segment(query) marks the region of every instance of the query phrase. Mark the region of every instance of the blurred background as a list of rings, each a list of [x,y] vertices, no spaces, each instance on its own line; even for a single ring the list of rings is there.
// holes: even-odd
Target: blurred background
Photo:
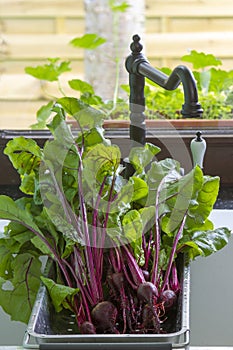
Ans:
[[[31,76],[27,75],[24,70],[26,66],[34,66],[45,63],[48,57],[58,57],[62,60],[71,60],[72,77],[89,80],[88,72],[93,74],[93,69],[84,69],[88,64],[95,68],[94,72],[101,75],[101,84],[110,92],[111,75],[107,73],[115,63],[112,48],[117,39],[121,70],[124,70],[124,58],[130,51],[129,47],[131,40],[132,34],[138,33],[142,38],[145,53],[152,65],[156,67],[168,66],[172,68],[181,63],[179,58],[192,50],[213,54],[222,60],[224,69],[233,69],[233,0],[176,0],[143,0],[137,1],[87,0],[0,0],[0,129],[27,129],[35,120],[36,112],[48,97],[44,92],[47,87],[45,82],[43,86]],[[107,39],[107,43],[100,47],[99,52],[94,50],[88,55],[88,50],[71,46],[69,42],[74,38],[84,35],[86,32],[97,33]],[[118,19],[115,15],[117,7],[125,3],[129,5],[125,10],[118,11]],[[53,88],[51,83],[47,91],[53,95]],[[68,79],[69,74],[64,74],[63,79]],[[101,67],[100,60],[104,60]],[[105,58],[97,57],[99,54]],[[103,75],[103,67],[106,68]]]

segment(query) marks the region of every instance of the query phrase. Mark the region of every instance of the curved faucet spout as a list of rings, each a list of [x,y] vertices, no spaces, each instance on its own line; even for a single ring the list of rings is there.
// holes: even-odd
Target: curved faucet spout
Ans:
[[[197,118],[202,116],[203,111],[199,102],[198,101],[198,96],[196,84],[194,77],[192,73],[189,68],[183,65],[177,66],[172,72],[170,76],[168,76],[164,73],[154,68],[147,62],[144,61],[137,64],[137,72],[145,77],[146,77],[165,89],[168,90],[175,90],[182,82],[184,94],[184,100],[185,102],[182,106],[181,112],[184,117]]]
[[[201,118],[203,111],[199,102],[198,101],[198,96],[196,84],[195,79],[190,69],[184,65],[180,65],[175,68],[172,72],[170,76],[167,75],[161,71],[151,66],[148,61],[145,57],[141,52],[143,47],[140,43],[140,37],[137,35],[133,35],[133,42],[131,45],[132,54],[127,57],[126,62],[126,68],[130,75],[130,84],[136,79],[136,76],[146,77],[160,86],[167,90],[175,90],[179,85],[182,82],[184,94],[184,102],[181,113],[182,113],[183,117],[196,118]],[[135,99],[132,95],[131,99],[133,103]],[[132,88],[133,95],[135,88]]]

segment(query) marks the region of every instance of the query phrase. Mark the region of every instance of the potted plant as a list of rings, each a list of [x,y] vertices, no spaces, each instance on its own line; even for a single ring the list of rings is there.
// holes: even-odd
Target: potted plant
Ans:
[[[160,151],[158,147],[149,143],[130,149],[129,161],[134,170],[132,176],[126,178],[120,149],[105,137],[103,128],[104,114],[78,98],[62,97],[52,106],[53,118],[47,126],[53,137],[41,148],[30,138],[18,137],[9,141],[4,151],[21,177],[20,189],[26,196],[16,200],[4,195],[0,195],[0,218],[10,220],[0,240],[0,299],[2,308],[11,315],[12,320],[28,322],[41,282],[46,287],[54,309],[59,314],[66,310],[71,311],[75,317],[77,333],[80,337],[87,334],[97,341],[95,336],[118,337],[129,335],[138,336],[157,336],[176,332],[175,323],[179,313],[178,301],[182,292],[182,262],[185,255],[185,266],[198,255],[207,256],[225,246],[231,233],[226,227],[215,228],[208,218],[218,195],[219,177],[205,176],[200,167],[196,166],[183,176],[179,162],[173,159],[156,160],[155,156]],[[53,274],[43,271],[44,260],[53,262]],[[67,122],[67,114],[76,121],[78,128],[73,130],[72,125]]]

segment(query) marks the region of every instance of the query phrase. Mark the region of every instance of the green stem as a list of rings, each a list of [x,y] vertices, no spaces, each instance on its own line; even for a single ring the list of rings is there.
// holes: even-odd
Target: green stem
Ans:
[[[62,87],[60,80],[58,78],[58,89],[63,96],[65,97],[66,95]]]
[[[51,100],[55,101],[57,98],[57,97],[52,95],[47,92],[44,86],[45,86],[45,85],[44,81],[40,81],[40,85],[42,92],[43,93],[45,98],[47,97],[48,98]]]

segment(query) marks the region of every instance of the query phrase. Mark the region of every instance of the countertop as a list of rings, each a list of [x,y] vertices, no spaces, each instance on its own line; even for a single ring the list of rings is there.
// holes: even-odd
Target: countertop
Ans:
[[[227,347],[222,347],[220,346],[216,347],[212,346],[210,347],[206,346],[202,347],[196,346],[193,346],[189,347],[189,350],[233,350],[233,346]],[[17,346],[0,346],[0,350],[23,350],[23,347]]]

